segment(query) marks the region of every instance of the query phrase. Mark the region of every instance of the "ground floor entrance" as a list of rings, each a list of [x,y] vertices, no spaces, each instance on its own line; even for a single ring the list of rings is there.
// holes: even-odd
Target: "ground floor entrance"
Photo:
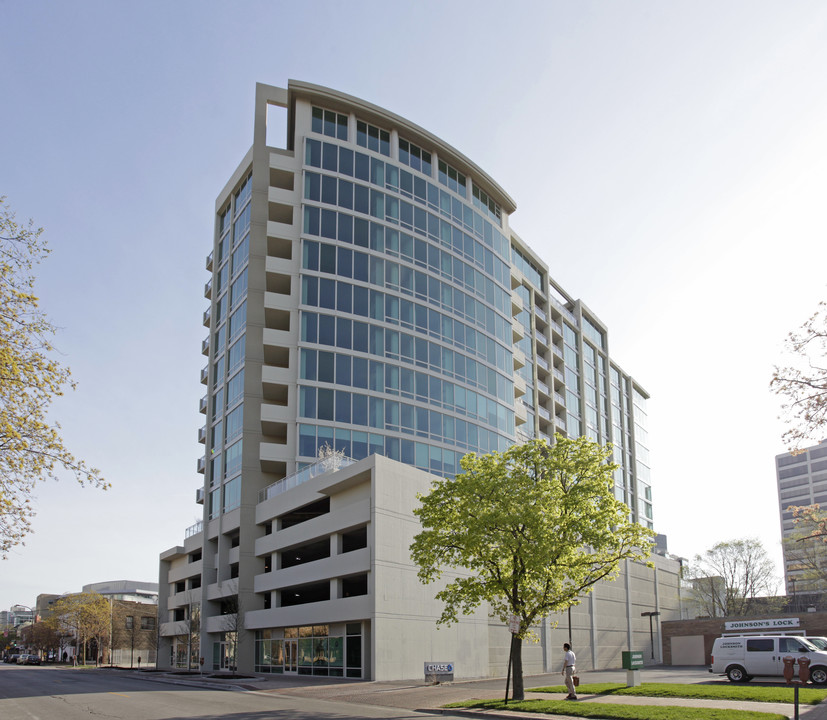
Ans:
[[[275,628],[255,631],[255,672],[336,677],[364,678],[368,676],[362,662],[366,654],[363,650],[364,636],[362,622],[341,624]]]

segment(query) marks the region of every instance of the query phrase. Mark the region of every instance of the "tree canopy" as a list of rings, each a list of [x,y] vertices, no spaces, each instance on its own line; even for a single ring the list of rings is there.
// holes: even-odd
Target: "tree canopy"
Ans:
[[[104,638],[109,634],[111,615],[111,606],[105,597],[97,593],[78,593],[62,597],[53,604],[49,615],[44,622],[59,633],[73,634],[77,641],[78,655],[82,657],[84,665],[86,660],[86,651],[88,640],[96,639],[99,653],[104,646]]]
[[[827,304],[821,301],[816,312],[797,330],[789,333],[785,342],[785,349],[789,357],[789,364],[775,368],[770,386],[782,399],[782,414],[789,427],[783,436],[784,441],[795,451],[822,439],[827,429]]]
[[[617,466],[607,462],[612,450],[584,438],[570,439],[557,435],[552,446],[539,439],[486,455],[468,454],[461,461],[462,474],[437,481],[414,512],[423,527],[411,546],[412,557],[419,569],[418,576],[425,584],[436,581],[447,568],[469,572],[449,581],[435,596],[445,604],[438,623],[449,624],[487,602],[491,613],[505,623],[515,614],[521,623],[512,643],[516,699],[523,696],[521,640],[531,636],[531,626],[547,615],[575,605],[599,580],[616,578],[622,559],[644,560],[649,554],[652,532],[629,520],[629,508],[613,496],[613,473]]]
[[[35,228],[31,222],[26,225],[18,224],[4,197],[0,199],[0,553],[3,557],[30,532],[34,512],[31,502],[36,481],[49,478],[56,480],[61,469],[83,484],[90,484],[106,489],[108,485],[97,469],[89,467],[67,450],[61,437],[59,424],[49,419],[48,412],[54,398],[63,394],[64,388],[74,388],[70,372],[52,357],[55,352],[50,340],[56,330],[39,308],[34,289],[34,268],[47,257],[49,250],[42,236],[42,229]]]
[[[713,617],[742,616],[752,612],[758,597],[773,595],[777,586],[775,566],[760,541],[754,538],[718,542],[701,555],[696,556],[686,575],[693,585],[693,595],[701,614]]]

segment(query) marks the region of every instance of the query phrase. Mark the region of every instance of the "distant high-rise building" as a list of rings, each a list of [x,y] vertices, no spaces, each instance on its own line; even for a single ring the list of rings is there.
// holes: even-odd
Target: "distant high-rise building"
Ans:
[[[806,506],[818,503],[827,508],[827,438],[819,444],[808,448],[797,454],[783,453],[775,457],[776,466],[782,539],[788,539],[794,532],[793,512],[788,509],[792,506]],[[787,594],[792,595],[827,590],[825,581],[813,577],[813,563],[822,563],[827,576],[827,553],[813,555],[804,545],[801,549],[784,545],[784,566]],[[809,550],[821,550],[818,546]]]
[[[611,358],[608,328],[579,300],[566,293],[549,275],[548,266],[509,226],[516,202],[479,166],[427,130],[368,102],[325,88],[292,80],[286,90],[258,84],[253,144],[216,200],[214,246],[207,259],[205,364],[200,377],[206,389],[200,408],[207,420],[198,435],[206,451],[197,463],[205,483],[196,496],[204,504],[203,521],[188,531],[185,545],[162,554],[160,605],[171,617],[161,633],[170,638],[172,658],[192,649],[193,604],[204,594],[200,617],[201,653],[217,670],[235,662],[248,669],[264,664],[260,654],[253,664],[253,643],[284,636],[285,624],[324,627],[327,633],[365,638],[370,619],[332,606],[328,618],[313,612],[300,622],[300,605],[374,593],[369,563],[359,568],[333,561],[348,547],[362,547],[372,521],[361,514],[353,526],[328,527],[336,493],[299,509],[271,502],[276,493],[314,477],[320,455],[330,451],[358,461],[375,454],[437,476],[454,476],[464,453],[502,450],[533,437],[552,441],[555,433],[614,444],[615,491],[638,523],[653,528],[647,434],[646,391]],[[269,537],[311,518],[319,527],[311,539],[277,540]],[[286,119],[286,138],[267,137],[268,114],[281,111]],[[229,618],[246,617],[240,651],[227,639]]]

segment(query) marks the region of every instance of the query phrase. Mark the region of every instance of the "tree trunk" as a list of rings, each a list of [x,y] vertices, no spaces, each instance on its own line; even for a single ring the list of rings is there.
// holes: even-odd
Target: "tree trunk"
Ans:
[[[525,698],[522,659],[521,653],[522,645],[522,639],[516,635],[512,635],[511,647],[512,663],[513,691],[512,698],[516,701],[523,701]]]

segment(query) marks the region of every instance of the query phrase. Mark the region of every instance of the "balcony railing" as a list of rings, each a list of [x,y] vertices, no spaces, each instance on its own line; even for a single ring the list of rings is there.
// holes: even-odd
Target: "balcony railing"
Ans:
[[[258,501],[260,503],[275,496],[300,485],[317,476],[344,468],[357,462],[351,458],[344,456],[335,456],[318,460],[317,462],[270,485],[260,491]]]
[[[535,359],[538,366],[546,370],[549,370],[549,365],[547,361],[542,357],[538,355]]]
[[[203,531],[203,521],[199,521],[186,529],[185,534],[185,539],[193,536]]]
[[[213,252],[210,252],[208,256],[206,258],[206,270],[210,272],[213,268]]]
[[[575,317],[572,312],[560,303],[557,299],[552,296],[549,298],[552,305],[553,305],[568,319],[577,327],[577,321]]]

